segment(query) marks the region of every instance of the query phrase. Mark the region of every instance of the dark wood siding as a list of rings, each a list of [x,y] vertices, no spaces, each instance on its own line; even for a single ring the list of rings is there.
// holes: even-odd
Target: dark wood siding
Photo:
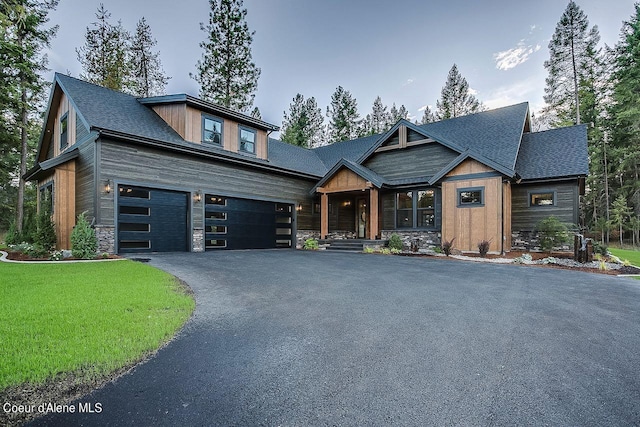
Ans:
[[[382,194],[381,193],[380,201],[382,208],[382,219],[381,221],[383,230],[391,230],[395,228],[395,196],[396,192],[387,192]]]
[[[437,143],[430,143],[413,147],[377,153],[363,165],[387,179],[396,179],[425,176],[433,176],[458,156],[457,153]]]
[[[329,202],[331,206],[329,216],[329,231],[355,231],[356,202],[357,204],[356,197],[345,195],[329,195]]]
[[[94,179],[95,144],[92,140],[79,146],[79,155],[76,161],[76,183],[75,187],[76,197],[76,215],[86,211],[90,221],[95,215],[94,196],[96,187]]]
[[[569,224],[577,224],[578,220],[578,207],[579,203],[578,186],[577,181],[571,182],[513,185],[512,188],[512,230],[516,232],[519,231],[530,231],[535,230],[537,223],[541,220],[553,215],[563,222]],[[555,192],[555,206],[529,206],[529,194],[532,192],[551,192]]]
[[[190,191],[198,190],[208,194],[217,194],[226,196],[260,200],[270,199],[303,203],[303,209],[297,216],[296,229],[313,229],[313,220],[310,207],[313,200],[309,193],[316,181],[292,177],[225,163],[143,146],[112,142],[103,139],[100,147],[100,173],[99,180],[111,179],[116,181],[153,187]],[[112,225],[114,218],[114,195],[101,193],[99,198],[100,220],[103,225]],[[193,227],[202,227],[204,209],[196,207],[193,211]]]
[[[75,122],[76,124],[76,132],[75,141],[77,142],[81,141],[84,137],[88,135],[88,130],[84,125],[82,121],[76,114]]]

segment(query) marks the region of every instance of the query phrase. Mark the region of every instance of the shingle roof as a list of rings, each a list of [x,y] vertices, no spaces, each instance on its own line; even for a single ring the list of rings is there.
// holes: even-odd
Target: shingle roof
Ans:
[[[347,141],[338,142],[325,146],[313,149],[328,170],[329,170],[338,162],[343,158],[355,162],[366,152],[369,150],[380,137],[380,134],[369,136]]]
[[[514,105],[451,119],[426,124],[420,126],[429,136],[437,141],[446,141],[465,149],[469,149],[471,154],[477,154],[496,163],[509,170],[514,170],[524,126],[528,111],[528,102]]]
[[[62,74],[56,74],[57,80],[76,106],[77,110],[88,123],[91,128],[106,129],[130,135],[173,143],[185,142],[178,133],[174,130],[151,109],[139,103],[135,97],[76,79]]]
[[[324,164],[317,155],[315,151],[292,145],[275,139],[269,138],[268,153],[268,162],[276,166],[321,177],[325,175],[328,170]]]
[[[525,133],[522,138],[522,142],[516,166],[516,172],[524,180],[541,179],[572,176],[587,176],[588,170],[587,129],[585,125],[574,126],[533,133]]]

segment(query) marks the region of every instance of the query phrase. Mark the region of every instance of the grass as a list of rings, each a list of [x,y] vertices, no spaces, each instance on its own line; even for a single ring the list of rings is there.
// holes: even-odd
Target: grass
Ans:
[[[136,362],[171,338],[190,316],[195,306],[193,298],[187,294],[171,275],[146,265],[129,261],[97,263],[21,264],[0,263],[0,372],[0,391],[8,387],[24,383],[41,384],[61,374],[71,373],[81,379],[89,380]]]
[[[623,249],[608,247],[609,251],[614,255],[623,260],[628,260],[631,264],[635,266],[640,267],[640,251],[634,250]],[[637,275],[635,278],[640,279]]]

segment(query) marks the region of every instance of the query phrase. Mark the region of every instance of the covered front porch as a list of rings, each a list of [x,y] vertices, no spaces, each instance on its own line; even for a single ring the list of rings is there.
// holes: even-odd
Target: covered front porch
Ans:
[[[314,187],[313,193],[320,194],[320,239],[366,239],[371,240],[380,239],[379,210],[379,190],[382,184],[382,179],[370,170],[343,159]]]

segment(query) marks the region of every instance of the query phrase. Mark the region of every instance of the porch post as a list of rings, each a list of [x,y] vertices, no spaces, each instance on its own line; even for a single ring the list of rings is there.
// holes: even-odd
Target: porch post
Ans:
[[[378,189],[374,187],[369,189],[370,195],[370,204],[369,202],[370,209],[370,220],[369,218],[370,225],[369,230],[370,232],[369,239],[375,240],[378,234],[378,210],[378,199],[379,201],[378,193]]]
[[[321,224],[320,229],[321,239],[326,239],[328,232],[329,217],[329,212],[328,193],[321,193]]]

